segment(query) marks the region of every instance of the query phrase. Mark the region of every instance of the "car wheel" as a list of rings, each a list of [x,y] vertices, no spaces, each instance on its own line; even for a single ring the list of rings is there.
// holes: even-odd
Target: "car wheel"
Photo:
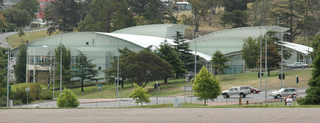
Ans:
[[[240,93],[240,98],[245,98],[246,95],[242,93]]]
[[[277,95],[276,98],[279,99],[281,98],[281,95]]]
[[[257,94],[257,92],[255,91],[252,92],[255,94]]]
[[[228,94],[224,93],[226,94],[223,94],[224,99],[225,98],[229,98]]]

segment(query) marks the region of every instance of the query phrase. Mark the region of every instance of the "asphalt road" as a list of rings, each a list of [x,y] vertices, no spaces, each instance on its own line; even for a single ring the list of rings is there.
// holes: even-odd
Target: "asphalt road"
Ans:
[[[79,99],[80,103],[81,102],[79,107],[84,108],[101,108],[122,107],[137,106],[137,105],[134,100],[130,98],[106,99],[102,99],[98,98],[100,99]],[[169,97],[158,97],[151,97],[151,102],[147,104],[143,104],[143,105],[147,105],[162,104],[174,103],[174,99],[177,98],[179,99],[179,103],[204,103],[197,100],[197,97],[191,96],[191,92],[189,96],[187,92],[185,96]],[[214,101],[208,100],[209,105],[223,105],[238,104],[239,100],[239,96],[237,95],[232,96],[229,98],[225,98],[224,99],[222,95],[219,95]],[[265,102],[265,94],[266,93],[262,92],[258,94],[250,94],[245,97],[247,98],[242,98],[242,104],[249,100],[249,103],[254,103]],[[57,107],[56,102],[57,101],[50,101],[46,102],[36,103],[31,104],[27,104],[21,105],[21,106],[21,107],[25,107],[34,108],[34,107],[45,108]],[[273,96],[269,96],[272,92],[273,91],[268,91],[267,101],[280,101],[273,98]],[[307,94],[304,93],[305,89],[299,89],[300,95],[302,97],[303,97]],[[19,108],[20,106],[20,105],[16,105],[15,108]]]

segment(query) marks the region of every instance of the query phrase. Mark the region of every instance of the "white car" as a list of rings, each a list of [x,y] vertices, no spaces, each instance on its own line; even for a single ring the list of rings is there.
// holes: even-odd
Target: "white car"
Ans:
[[[303,68],[308,67],[308,64],[305,64],[301,62],[296,62],[292,64],[287,64],[286,66],[290,68]]]
[[[242,98],[245,98],[246,96],[246,95],[250,94],[250,88],[246,88],[241,86],[236,86],[238,87],[232,87],[228,90],[225,90],[220,93],[222,94],[224,98],[228,98],[233,95],[239,95],[241,99]]]
[[[299,93],[297,89],[295,88],[282,88],[278,91],[276,91],[272,92],[272,95],[270,95],[277,99],[280,99],[282,97],[286,97],[290,95],[292,95],[293,99],[294,98],[298,95],[299,95]]]

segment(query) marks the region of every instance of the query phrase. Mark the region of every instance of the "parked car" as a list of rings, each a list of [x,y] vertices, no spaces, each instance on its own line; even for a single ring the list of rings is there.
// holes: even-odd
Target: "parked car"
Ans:
[[[244,87],[246,89],[250,89],[251,93],[257,94],[260,93],[260,90],[251,86],[241,86]]]
[[[292,64],[287,64],[286,66],[290,68],[303,68],[308,67],[308,64],[305,64],[301,62],[296,62]]]
[[[276,91],[272,92],[272,95],[270,95],[277,99],[280,99],[282,97],[286,97],[290,95],[292,95],[293,99],[294,98],[299,94],[298,89],[294,88],[282,88],[278,91]]]
[[[239,95],[241,99],[242,98],[245,98],[247,94],[250,94],[250,89],[245,89],[245,88],[241,86],[236,86],[238,87],[232,87],[228,90],[225,90],[221,92],[224,98],[228,98],[233,95]]]

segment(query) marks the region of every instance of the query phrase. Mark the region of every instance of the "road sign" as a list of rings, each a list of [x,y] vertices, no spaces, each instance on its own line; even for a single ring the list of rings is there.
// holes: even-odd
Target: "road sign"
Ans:
[[[184,86],[183,85],[182,90],[188,92],[193,92],[192,87],[193,86]]]
[[[26,92],[30,91],[30,88],[29,87],[25,87],[25,91],[28,91]]]

